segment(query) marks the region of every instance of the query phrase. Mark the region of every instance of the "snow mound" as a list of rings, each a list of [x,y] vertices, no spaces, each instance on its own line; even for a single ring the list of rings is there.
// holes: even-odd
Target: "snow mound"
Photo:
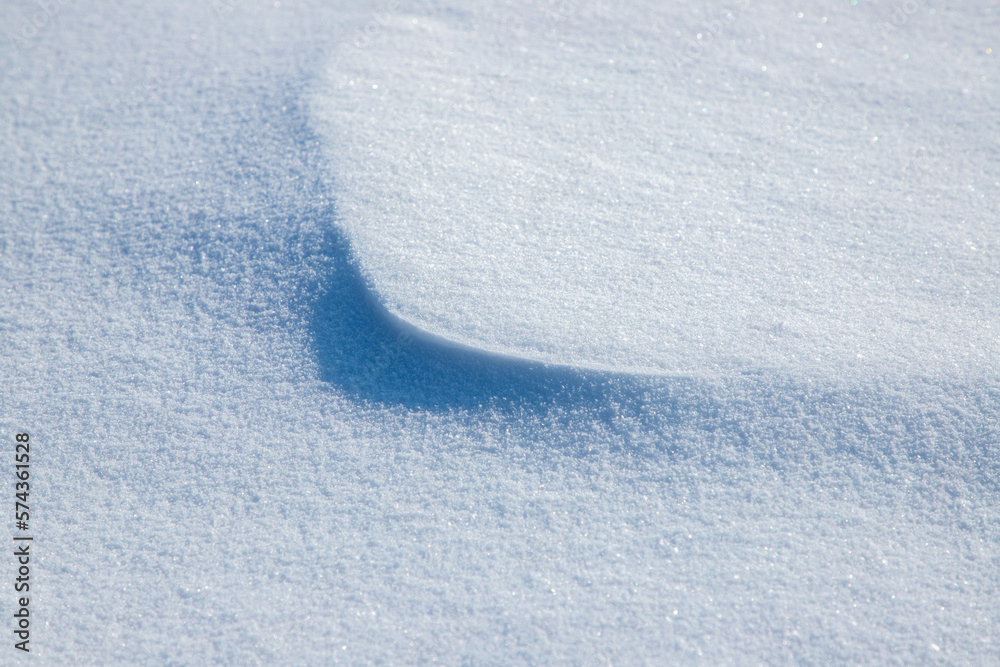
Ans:
[[[313,102],[313,115],[332,155],[342,220],[379,298],[393,313],[426,330],[469,345],[534,359],[608,369],[709,376],[751,368],[843,376],[968,373],[997,365],[1000,312],[997,128],[989,102],[998,93],[985,43],[997,20],[989,15],[968,26],[960,49],[938,39],[910,55],[904,51],[959,16],[906,13],[906,32],[870,8],[840,4],[804,15],[767,5],[733,5],[700,17],[688,7],[630,7],[569,3],[486,5],[419,15],[386,9],[341,48]]]

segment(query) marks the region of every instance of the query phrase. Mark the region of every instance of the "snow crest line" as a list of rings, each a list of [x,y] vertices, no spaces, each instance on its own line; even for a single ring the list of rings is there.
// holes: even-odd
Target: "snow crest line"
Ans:
[[[710,466],[761,466],[782,469],[829,458],[833,477],[853,474],[850,470],[896,470],[904,478],[927,477],[926,493],[938,494],[942,478],[960,486],[981,485],[995,489],[1000,475],[998,394],[994,382],[950,383],[928,378],[855,382],[790,377],[777,371],[737,374],[721,379],[645,376],[546,364],[476,349],[421,330],[390,312],[365,280],[345,236],[330,213],[324,251],[330,262],[325,291],[313,304],[313,344],[322,379],[352,399],[381,408],[468,415],[474,427],[496,430],[512,442],[530,442],[541,425],[559,423],[560,429],[544,429],[559,439],[545,444],[570,452],[614,451],[697,460]]]
[[[317,353],[324,380],[341,387],[356,398],[417,408],[497,407],[502,404],[549,403],[559,394],[578,393],[581,387],[619,382],[617,374],[531,360],[477,348],[425,331],[391,312],[363,276],[346,236],[331,222],[325,246],[332,265],[326,291],[316,302],[313,319]]]

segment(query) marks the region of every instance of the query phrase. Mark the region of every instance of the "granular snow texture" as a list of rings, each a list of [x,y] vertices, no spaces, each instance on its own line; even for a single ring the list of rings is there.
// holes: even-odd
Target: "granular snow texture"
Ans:
[[[713,5],[566,1],[516,4],[244,2],[11,2],[0,6],[7,41],[0,48],[0,441],[13,452],[14,433],[31,433],[31,656],[4,645],[0,662],[54,664],[991,664],[1000,662],[1000,382],[997,371],[997,5],[846,2]],[[0,610],[12,630],[14,557],[6,558]],[[13,459],[8,457],[0,490],[13,498]]]

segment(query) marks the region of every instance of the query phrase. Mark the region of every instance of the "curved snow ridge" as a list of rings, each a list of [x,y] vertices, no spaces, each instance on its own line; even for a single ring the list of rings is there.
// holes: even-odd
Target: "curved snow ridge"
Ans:
[[[983,484],[996,491],[1000,473],[1000,382],[994,375],[979,381],[916,375],[905,379],[808,378],[771,370],[705,378],[617,372],[544,362],[478,348],[422,329],[388,310],[363,275],[346,236],[331,214],[325,226],[331,270],[325,279],[326,293],[314,304],[314,343],[322,379],[350,398],[379,407],[424,413],[461,412],[468,415],[470,427],[496,429],[506,440],[533,442],[542,424],[559,423],[546,446],[580,452],[620,449],[636,453],[665,453],[734,465],[779,466],[806,459],[835,461],[837,471],[848,465],[908,467],[922,471],[931,460],[945,471],[927,484],[938,489],[942,479],[956,485]]]
[[[428,332],[389,311],[361,272],[346,235],[338,227],[331,213],[325,246],[331,259],[331,271],[325,281],[325,293],[316,301],[313,311],[314,340],[322,378],[352,396],[379,404],[438,409],[491,407],[532,411],[545,410],[554,405],[596,404],[625,379],[615,373],[550,363],[483,349]]]
[[[405,315],[395,312],[381,296],[371,276],[363,268],[363,258],[354,249],[354,244],[345,238],[342,242],[347,246],[346,260],[356,273],[356,281],[367,305],[386,327],[393,331],[395,344],[403,348],[418,344],[434,354],[469,358],[485,363],[522,366],[528,369],[546,369],[586,375],[590,377],[621,378],[627,377],[685,381],[702,379],[707,380],[741,376],[759,376],[771,373],[778,375],[782,372],[780,368],[734,368],[723,374],[716,368],[709,372],[669,373],[660,368],[632,365],[615,365],[577,360],[566,360],[556,357],[539,355],[533,356],[522,350],[497,348],[479,341],[462,340],[446,333],[433,330],[429,325],[409,319]]]
[[[462,11],[425,9],[425,14],[393,13],[368,44],[340,51],[312,100],[311,115],[333,165],[339,212],[372,287],[391,313],[436,336],[491,352],[591,369],[721,378],[761,368],[828,378],[949,374],[960,379],[1000,365],[999,222],[991,206],[1000,169],[971,123],[955,124],[948,138],[928,131],[949,112],[938,101],[934,61],[920,77],[898,77],[895,62],[871,62],[865,51],[837,53],[838,66],[782,67],[776,63],[812,62],[818,39],[777,9],[753,5],[760,16],[731,26],[733,47],[717,51],[718,62],[681,62],[669,35],[692,26],[685,8],[580,6],[575,15],[554,20],[530,6],[472,2]],[[856,12],[821,25],[829,43],[851,43],[866,28]],[[830,90],[830,103],[810,106],[819,77]],[[752,26],[759,18],[776,36],[762,44]],[[887,103],[874,105],[862,97],[875,89]],[[955,64],[955,54],[940,52],[941,68]],[[976,79],[976,90],[997,85]]]
[[[452,339],[446,335],[432,332],[408,321],[403,317],[391,311],[378,296],[376,291],[367,280],[366,294],[369,304],[387,324],[397,332],[396,340],[400,345],[407,346],[416,341],[435,348],[441,352],[462,355],[474,355],[485,361],[501,363],[522,363],[582,370],[585,368],[571,364],[560,364],[490,349]],[[591,369],[612,371],[615,369]]]
[[[419,341],[442,352],[466,355],[473,355],[489,362],[525,364],[531,367],[559,369],[584,373],[598,373],[617,376],[643,376],[678,379],[696,378],[696,374],[679,375],[666,373],[661,370],[635,366],[619,366],[581,361],[564,361],[557,359],[531,356],[522,351],[494,349],[484,344],[473,341],[460,341],[444,333],[438,333],[408,320],[402,315],[393,312],[379,297],[376,290],[368,280],[366,293],[372,308],[376,310],[386,323],[398,332],[397,339],[403,346],[413,341]]]

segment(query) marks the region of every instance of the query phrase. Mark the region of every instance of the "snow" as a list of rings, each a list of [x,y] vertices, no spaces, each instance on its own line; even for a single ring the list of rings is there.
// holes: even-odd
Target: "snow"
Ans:
[[[702,23],[686,4],[663,7],[582,4],[567,15],[549,16],[538,7],[486,4],[469,11],[423,17],[400,12],[361,47],[339,50],[314,107],[323,120],[337,174],[344,225],[377,292],[392,311],[422,328],[479,347],[557,363],[688,376],[725,376],[746,368],[819,375],[904,376],[918,372],[966,374],[997,365],[1000,294],[997,282],[998,121],[990,102],[998,92],[992,55],[985,52],[997,25],[993,14],[963,32],[961,48],[920,38],[941,31],[938,16],[918,11],[880,53],[881,29],[872,9],[838,3],[798,15],[784,6],[756,4],[705,22],[719,33],[698,40],[680,31]]]
[[[511,4],[242,2],[98,3],[63,2],[33,36],[0,46],[0,291],[0,439],[32,433],[33,654],[45,664],[614,663],[990,663],[999,660],[1000,383],[997,374],[997,9],[977,3],[738,3],[703,6],[574,2]],[[0,6],[0,25],[18,28],[40,5],[18,1]],[[9,619],[15,599],[8,582],[0,606]],[[2,474],[4,494],[13,494],[11,467]]]

